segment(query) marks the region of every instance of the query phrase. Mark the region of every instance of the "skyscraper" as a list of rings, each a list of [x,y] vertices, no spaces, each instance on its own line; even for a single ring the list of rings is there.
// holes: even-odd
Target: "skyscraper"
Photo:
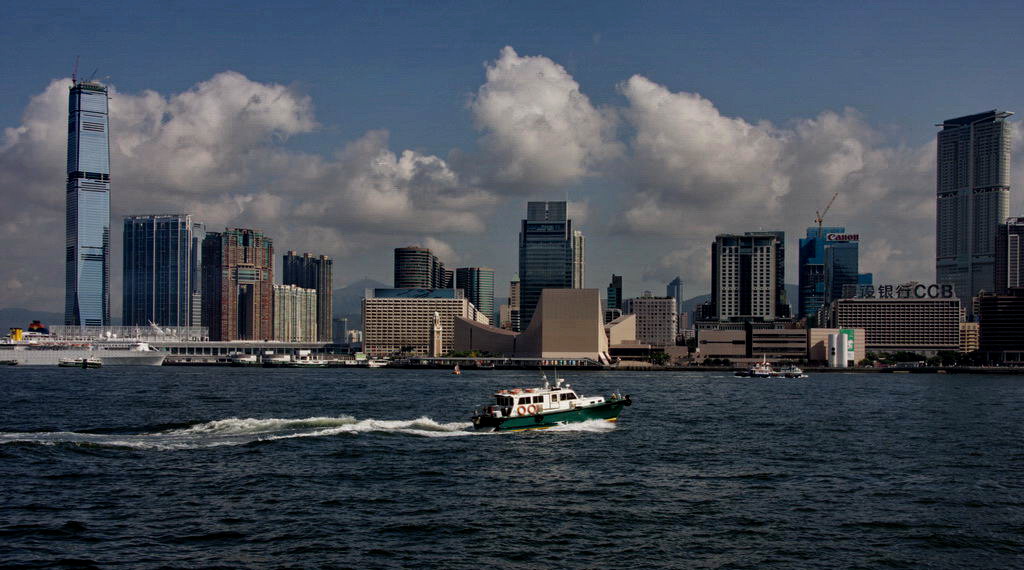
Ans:
[[[88,82],[77,82],[70,88],[68,130],[66,203],[66,246],[65,325],[105,326],[110,324],[110,225],[109,221],[110,201],[108,94],[105,86]]]
[[[307,252],[300,256],[294,251],[290,251],[283,257],[282,274],[283,285],[293,285],[306,289],[312,289],[316,291],[316,322],[317,340],[324,342],[331,342],[333,335],[332,317],[333,309],[333,279],[332,275],[333,263],[331,259],[323,254],[317,257]]]
[[[209,326],[210,340],[267,340],[273,338],[273,249],[272,240],[261,232],[249,229],[229,228],[222,232],[211,232],[207,234],[202,247],[202,279],[203,326]]]
[[[806,238],[799,239],[798,264],[798,284],[799,288],[798,313],[801,317],[814,318],[821,306],[835,299],[844,297],[844,287],[859,285],[859,234],[847,234],[845,227],[811,227],[806,230]]]
[[[573,261],[573,274],[572,281],[573,283],[572,288],[585,288],[585,238],[580,230],[573,230],[573,237],[572,251]]]
[[[995,287],[995,246],[997,227],[1009,216],[1011,128],[1006,119],[1012,112],[992,110],[987,112],[950,119],[938,125],[943,128],[937,133],[937,163],[936,280],[942,284],[953,284],[963,307],[973,307],[972,298],[982,290],[993,291]]]
[[[444,263],[439,261],[430,249],[417,246],[409,246],[394,249],[394,288],[419,288],[423,289],[442,288],[452,288],[454,284],[454,272],[445,268]]]
[[[190,214],[125,216],[123,226],[123,295],[122,324],[126,326],[145,326],[151,322],[163,326],[201,326],[201,243],[206,234],[203,225],[193,220]]]
[[[572,288],[574,284],[574,235],[571,221],[566,216],[566,202],[528,202],[527,218],[522,220],[519,238],[519,274],[521,281],[521,330],[525,330],[529,325],[543,289],[548,288]]]
[[[623,307],[623,293],[622,276],[613,274],[607,289],[606,308],[608,310],[621,310]]]
[[[494,269],[483,267],[456,268],[455,275],[455,287],[463,289],[465,297],[480,311],[484,313],[493,322],[498,322],[495,315],[494,298]]]
[[[785,287],[785,231],[758,231],[756,232],[745,232],[745,236],[772,236],[776,238],[775,251],[775,270],[776,274],[775,279],[776,286],[775,295],[775,319],[787,319],[791,317],[791,309],[788,303],[787,294]]]
[[[320,336],[317,319],[318,295],[315,289],[299,287],[295,285],[285,284],[283,285],[273,285],[273,338],[278,341],[291,342],[318,342]]]
[[[676,276],[673,280],[668,283],[666,287],[666,296],[675,299],[676,301],[677,310],[681,310],[683,300],[682,293],[683,283],[680,277]]]
[[[1024,217],[1011,217],[998,227],[996,239],[995,262],[995,293],[1002,295],[1008,294],[1010,288],[1019,288],[1024,287],[1024,275],[1022,271],[1024,267]]]
[[[711,311],[716,319],[721,321],[736,320],[759,320],[770,321],[780,317],[777,312],[782,303],[779,297],[778,281],[780,276],[777,266],[780,259],[778,238],[776,232],[759,232],[740,235],[728,234],[718,235],[712,245],[712,296]]]
[[[519,331],[523,330],[521,327],[521,282],[518,273],[513,276],[510,283],[509,294],[509,319],[511,331]]]

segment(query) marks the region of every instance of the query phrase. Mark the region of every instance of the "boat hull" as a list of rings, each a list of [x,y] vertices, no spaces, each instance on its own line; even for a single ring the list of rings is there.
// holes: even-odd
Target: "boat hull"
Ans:
[[[105,349],[95,350],[81,349],[59,350],[37,349],[17,349],[13,350],[4,350],[0,355],[0,359],[16,361],[20,365],[58,365],[61,359],[99,358],[104,366],[158,366],[162,365],[167,355],[163,352],[153,351],[136,351],[125,349]]]
[[[536,429],[545,429],[564,424],[595,420],[616,421],[621,413],[623,406],[628,404],[630,400],[616,400],[591,406],[524,416],[519,416],[499,418],[488,415],[479,415],[472,418],[474,427],[479,430],[504,431],[518,431]]]

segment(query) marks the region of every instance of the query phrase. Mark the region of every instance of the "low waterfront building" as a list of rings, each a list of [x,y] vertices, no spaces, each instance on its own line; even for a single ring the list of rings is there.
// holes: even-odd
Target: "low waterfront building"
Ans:
[[[274,339],[279,341],[292,342],[310,342],[323,339],[318,339],[317,291],[292,285],[274,285],[274,310],[273,319]]]
[[[960,322],[960,353],[969,353],[979,350],[979,343],[980,327],[978,322]]]
[[[396,355],[411,355],[428,356],[431,351],[431,340],[434,328],[434,313],[439,314],[442,331],[441,354],[452,352],[454,345],[453,324],[457,316],[483,324],[489,324],[489,318],[466,299],[461,289],[437,289],[395,288],[367,290],[362,303],[363,319],[363,351],[373,357]]]
[[[835,300],[819,312],[819,323],[827,327],[841,329],[865,329],[865,350],[873,352],[889,352],[908,351],[931,357],[940,351],[958,351],[960,347],[961,308],[959,298],[855,298]]]
[[[697,331],[697,347],[702,358],[726,358],[732,360],[742,359],[803,360],[807,358],[807,330],[802,328],[760,327],[749,323],[722,323],[722,327],[712,328],[705,326]]]
[[[847,355],[847,366],[852,366],[862,361],[866,354],[866,338],[864,329],[856,328],[847,329],[829,328],[812,328],[807,330],[807,362],[818,365],[829,365],[834,352],[829,347],[829,337],[833,335],[845,335],[848,344],[845,351]]]
[[[636,341],[642,344],[648,344],[661,347],[675,345],[676,334],[678,328],[676,299],[669,297],[654,297],[651,291],[646,291],[641,297],[624,300],[624,314],[636,314]]]

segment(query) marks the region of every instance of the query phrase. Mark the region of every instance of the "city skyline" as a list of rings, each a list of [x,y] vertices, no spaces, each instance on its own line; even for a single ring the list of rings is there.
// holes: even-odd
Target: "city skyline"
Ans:
[[[391,249],[414,243],[431,248],[448,266],[493,265],[498,283],[507,283],[516,269],[515,221],[524,201],[569,199],[570,215],[589,238],[588,287],[602,287],[609,274],[623,274],[628,295],[659,289],[676,274],[683,278],[687,298],[710,291],[710,264],[706,244],[715,235],[770,227],[798,236],[835,190],[840,194],[825,223],[856,228],[869,239],[861,243],[861,269],[886,282],[935,280],[935,122],[988,109],[1019,109],[1012,63],[984,77],[1007,77],[1007,89],[971,95],[955,90],[941,71],[923,65],[913,88],[890,76],[887,88],[898,88],[900,97],[874,99],[860,90],[849,96],[832,86],[766,92],[746,101],[710,73],[676,74],[669,64],[695,65],[683,52],[656,51],[665,61],[647,59],[615,33],[613,11],[604,6],[590,21],[595,31],[556,43],[506,35],[474,44],[465,56],[434,52],[420,62],[426,70],[458,60],[445,77],[454,87],[417,72],[418,113],[444,116],[443,129],[408,121],[394,99],[380,105],[345,91],[338,110],[324,91],[326,77],[306,65],[292,70],[255,67],[231,54],[190,68],[178,64],[158,74],[127,62],[121,53],[100,47],[83,54],[83,69],[103,68],[97,75],[112,92],[111,162],[118,188],[111,203],[113,217],[170,211],[194,214],[209,227],[258,227],[288,249],[323,252],[346,268],[334,278],[338,288],[367,276],[388,283]],[[60,42],[35,54],[35,71],[4,57],[21,81],[0,99],[0,118],[6,130],[0,152],[3,192],[30,195],[19,211],[5,213],[0,227],[13,255],[0,264],[1,306],[56,311],[61,295],[58,240],[43,230],[63,220],[63,207],[53,201],[66,141],[60,98],[67,97],[68,75],[77,47]],[[121,227],[113,225],[111,289],[120,292]],[[853,46],[834,56],[855,70],[879,64],[881,55],[857,59]],[[943,48],[958,59],[976,52],[966,39]],[[345,71],[353,83],[376,76],[363,65]],[[544,119],[550,130],[522,133],[531,119]],[[957,17],[923,16],[935,26],[951,26]],[[718,42],[713,58],[742,58]],[[785,274],[795,283],[797,256],[789,255]],[[625,60],[614,60],[607,51],[614,40]],[[110,311],[121,314],[121,299],[113,295]],[[1010,216],[1020,212],[1011,190]],[[24,46],[43,46],[26,36]],[[366,12],[353,8],[355,21]]]

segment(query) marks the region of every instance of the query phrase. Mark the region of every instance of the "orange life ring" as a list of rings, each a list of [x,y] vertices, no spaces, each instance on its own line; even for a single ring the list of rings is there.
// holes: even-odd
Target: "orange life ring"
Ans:
[[[517,407],[517,414],[520,415],[525,415],[526,411],[526,407],[522,405],[521,405]]]
[[[528,411],[530,415],[536,414],[538,410],[536,405],[532,404],[527,407]]]

